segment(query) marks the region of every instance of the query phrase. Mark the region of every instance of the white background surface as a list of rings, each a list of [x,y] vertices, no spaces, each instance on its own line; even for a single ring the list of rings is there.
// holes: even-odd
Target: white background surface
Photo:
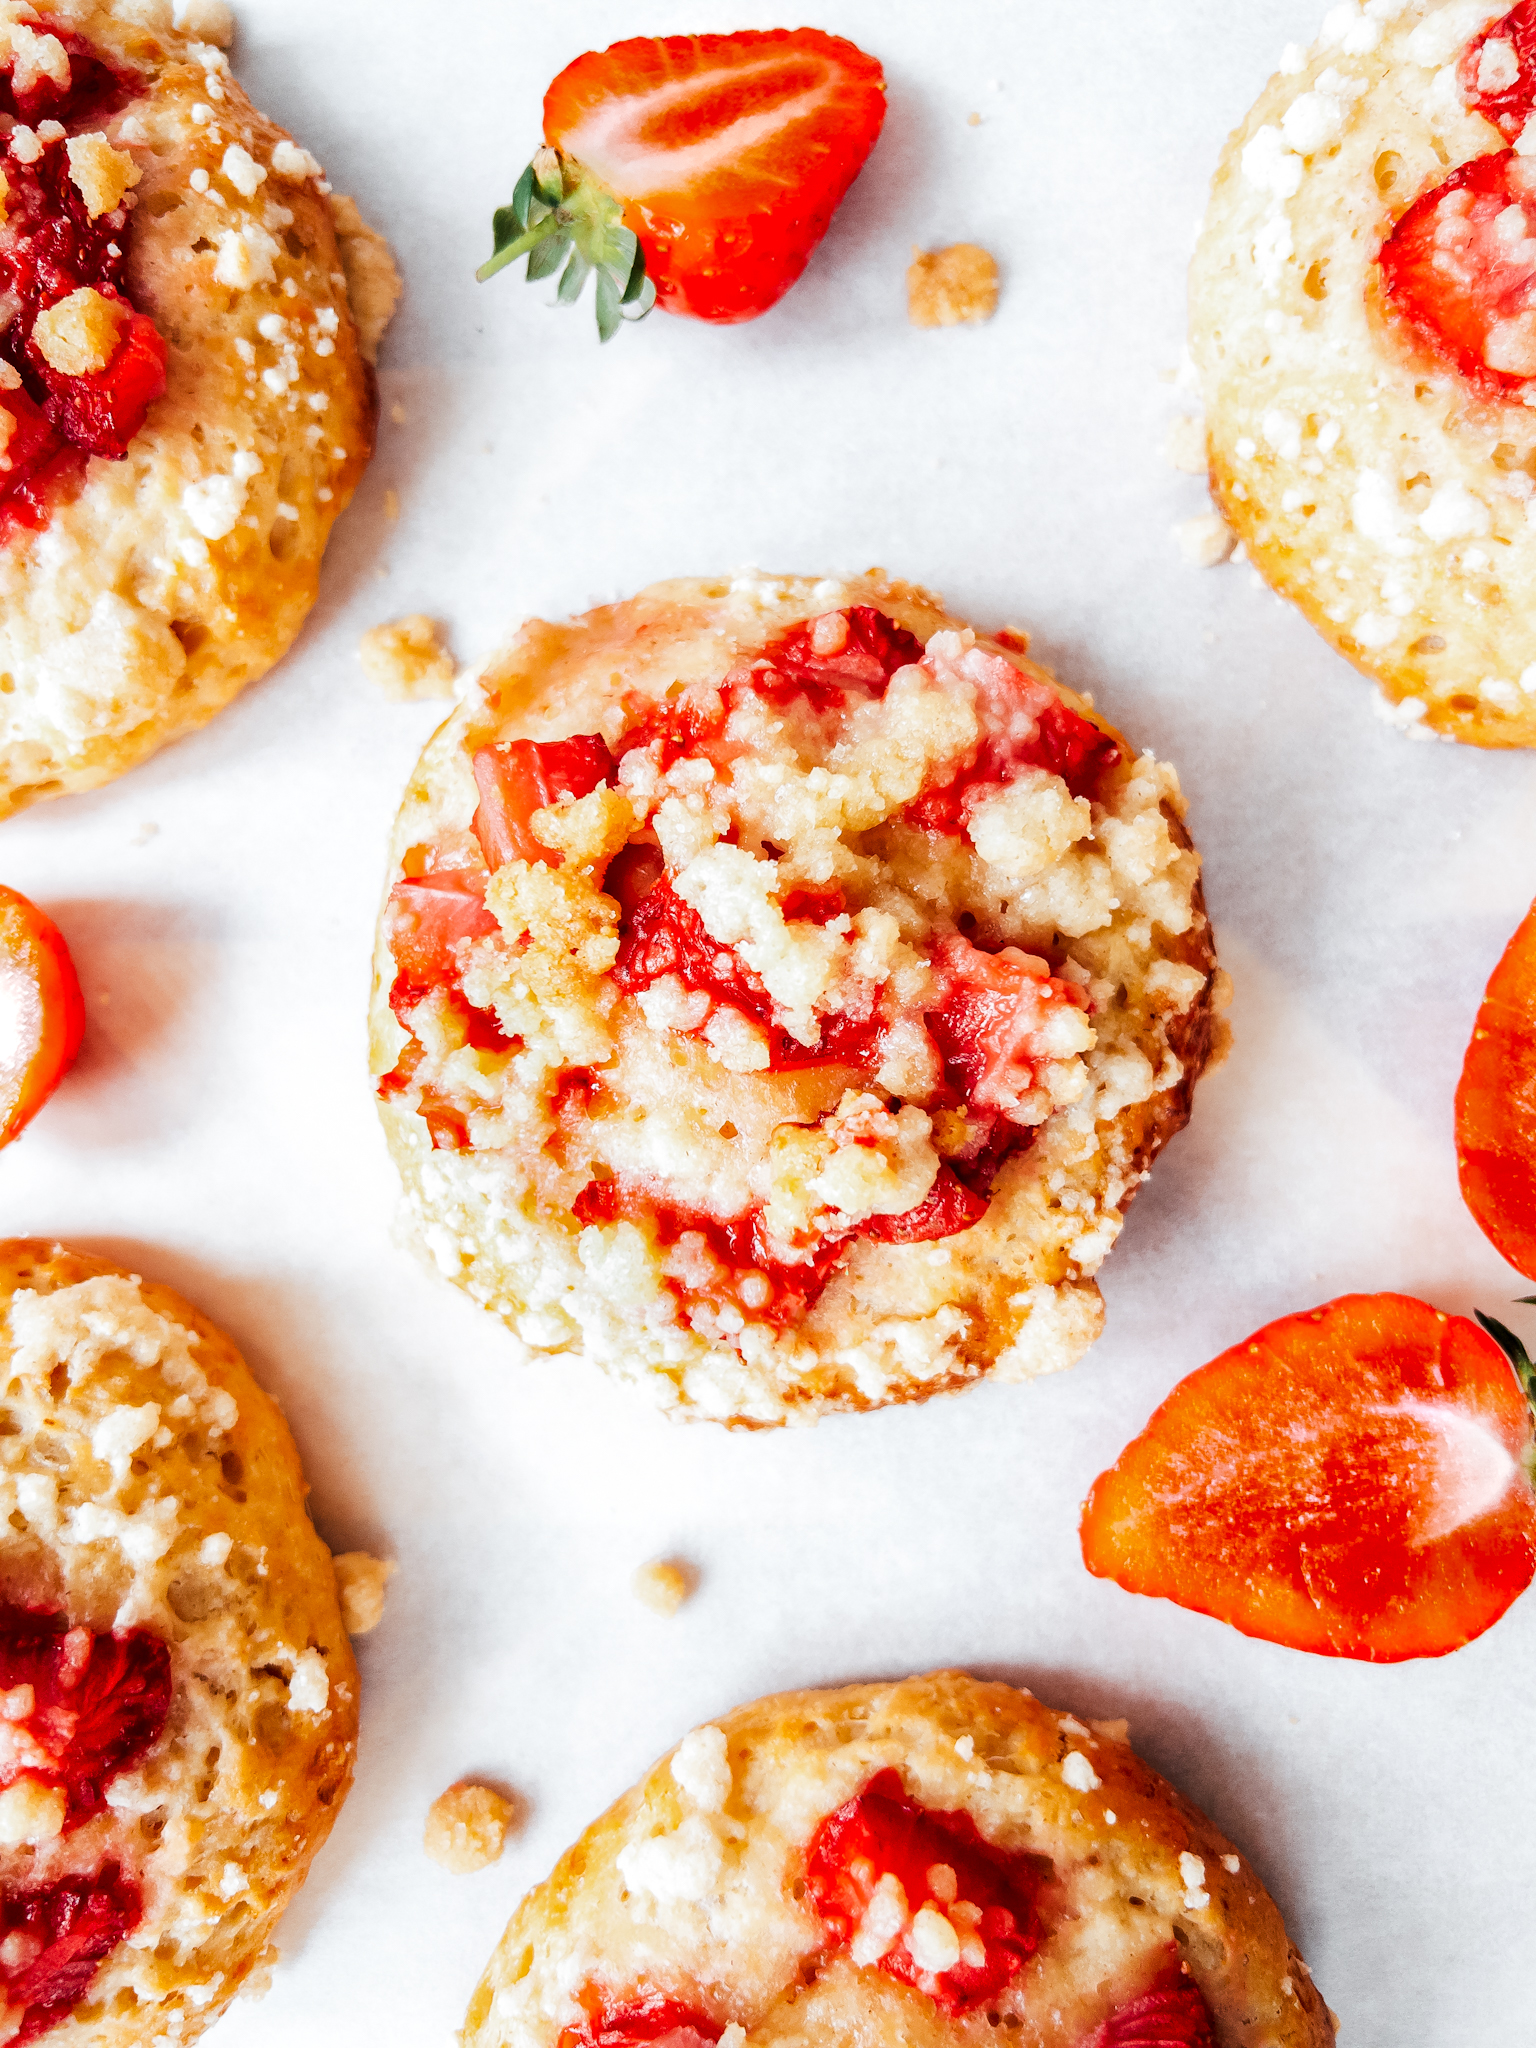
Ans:
[[[1084,1490],[1181,1374],[1269,1318],[1351,1289],[1402,1288],[1464,1313],[1522,1292],[1458,1202],[1451,1096],[1481,986],[1536,886],[1533,761],[1405,742],[1372,716],[1372,692],[1244,568],[1186,568],[1168,530],[1205,501],[1160,455],[1181,342],[1184,265],[1216,154],[1290,38],[1312,34],[1314,0],[822,1],[813,18],[880,55],[891,85],[887,131],[801,286],[760,323],[721,331],[658,315],[606,348],[543,287],[471,277],[536,135],[542,87],[576,53],[628,34],[778,25],[784,17],[738,0],[436,0],[245,0],[236,70],[395,240],[409,294],[384,350],[380,453],[331,550],[320,604],[294,655],[210,728],[109,789],[4,825],[0,874],[52,911],[74,947],[91,1008],[85,1054],[49,1110],[0,1164],[0,1229],[59,1235],[178,1285],[228,1328],[294,1421],[326,1538],[399,1558],[386,1621],[360,1648],[366,1690],[358,1786],[281,1936],[284,1960],[268,2000],[222,2022],[220,2047],[446,2044],[510,1908],[593,1816],[689,1725],[767,1690],[960,1664],[1025,1682],[1054,1704],[1131,1717],[1133,1740],[1253,1856],[1343,2024],[1344,2048],[1479,2048],[1536,2034],[1528,1901],[1536,1871],[1536,1596],[1452,1659],[1386,1670],[1304,1658],[1086,1577],[1074,1533]],[[669,1425],[582,1364],[512,1368],[500,1328],[394,1244],[395,1185],[370,1104],[363,1038],[368,959],[388,821],[435,710],[383,702],[354,659],[361,630],[415,608],[440,614],[469,661],[531,609],[563,614],[660,576],[747,564],[821,573],[876,563],[934,586],[977,624],[1028,623],[1040,654],[1182,772],[1224,959],[1236,978],[1236,1050],[1146,1189],[1104,1274],[1108,1335],[1061,1379],[757,1438]],[[528,1818],[499,1867],[469,1879],[440,1873],[419,1846],[429,1800],[465,1773],[515,1786]],[[985,330],[910,330],[902,282],[912,243],[983,241],[1003,264],[1002,308]],[[670,1622],[632,1599],[633,1567],[671,1552],[699,1565],[701,1592]]]

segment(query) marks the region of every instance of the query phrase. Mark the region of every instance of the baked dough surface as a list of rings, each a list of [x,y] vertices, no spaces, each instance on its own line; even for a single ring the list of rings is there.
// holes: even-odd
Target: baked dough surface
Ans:
[[[841,1176],[849,1161],[801,1163],[802,1131],[847,1119],[860,1077],[835,1061],[770,1072],[741,1021],[714,1011],[700,1033],[693,992],[662,984],[636,998],[613,983],[618,904],[564,868],[508,862],[490,889],[505,930],[462,956],[465,990],[515,1038],[512,1051],[485,1051],[414,1016],[415,1046],[392,1013],[391,904],[381,921],[372,1022],[373,1068],[381,1080],[426,1053],[409,1090],[386,1081],[379,1108],[420,1235],[441,1271],[507,1320],[525,1351],[582,1354],[679,1414],[761,1426],[925,1397],[989,1374],[1019,1380],[1075,1363],[1103,1323],[1095,1273],[1154,1154],[1183,1123],[1213,1039],[1214,952],[1175,772],[1125,743],[1091,806],[1054,775],[1029,770],[982,832],[987,859],[967,840],[902,825],[895,813],[975,739],[930,673],[908,667],[881,702],[861,710],[863,741],[795,754],[769,719],[728,776],[687,758],[658,779],[626,753],[617,789],[596,791],[568,812],[567,837],[633,803],[597,851],[660,833],[680,891],[705,872],[748,890],[838,879],[859,942],[894,987],[958,933],[1027,952],[1084,991],[1060,1059],[1045,1067],[1029,1143],[1006,1160],[980,1223],[932,1242],[855,1241],[805,1315],[784,1323],[757,1311],[767,1289],[749,1273],[737,1298],[700,1302],[685,1240],[661,1243],[645,1216],[581,1223],[578,1205],[603,1181],[629,1179],[711,1216],[792,1211],[817,1169]],[[390,855],[390,882],[441,859],[486,868],[473,834],[475,753],[489,743],[599,733],[620,749],[638,711],[717,680],[793,628],[848,608],[873,607],[928,646],[928,670],[1001,661],[1109,734],[1101,719],[1017,651],[975,636],[925,592],[875,573],[844,581],[757,577],[669,582],[561,626],[533,620],[483,669],[425,752],[403,802]],[[877,1091],[901,1116],[873,1133],[919,1193],[932,1184],[943,1127],[927,1115],[920,1010],[909,1071],[882,1066]],[[769,909],[751,913],[790,990],[817,937]],[[463,1110],[461,1148],[437,1149],[418,1105],[423,1076]],[[564,1089],[574,1068],[592,1093],[592,1112],[572,1117]],[[554,924],[523,938],[530,889]]]
[[[13,535],[0,549],[0,817],[38,799],[102,784],[205,721],[285,653],[314,601],[325,542],[373,449],[377,393],[348,295],[347,270],[366,279],[377,342],[380,256],[350,201],[341,202],[346,262],[317,165],[249,104],[220,50],[174,30],[162,0],[41,0],[37,24],[84,35],[111,63],[140,73],[145,90],[99,127],[137,168],[128,290],[168,344],[167,387],[121,462],[91,457],[79,496],[55,509],[43,533]]]
[[[1328,2011],[1253,1868],[1203,1816],[1133,1754],[1122,1722],[1086,1724],[1008,1686],[949,1671],[902,1682],[783,1694],[748,1705],[693,1733],[591,1827],[515,1913],[469,2005],[463,2048],[555,2048],[567,2027],[584,2039],[584,2002],[622,2005],[644,1987],[677,1999],[737,2045],[900,2042],[916,2048],[1006,2040],[1027,2048],[1081,2048],[1112,2013],[1139,1994],[1171,1955],[1182,1959],[1209,2007],[1220,2048],[1325,2048],[1334,2038]],[[906,1794],[929,1811],[966,1813],[989,1845],[1049,1859],[1038,1950],[1006,1987],[979,2007],[950,2018],[925,1991],[852,1959],[849,1947],[827,1936],[807,1886],[807,1850],[820,1823],[887,1769],[899,1772]]]
[[[1507,10],[1478,0],[1369,0],[1332,9],[1316,44],[1293,52],[1226,145],[1191,272],[1191,347],[1203,381],[1213,490],[1256,566],[1350,661],[1380,684],[1391,723],[1489,747],[1536,745],[1536,415],[1516,394],[1489,400],[1424,345],[1384,299],[1377,254],[1401,214],[1460,165],[1508,146],[1496,126],[1464,105],[1456,65],[1469,40]]]
[[[45,2037],[62,2048],[127,2048],[193,2040],[272,1957],[273,1929],[337,1815],[352,1777],[359,1675],[341,1620],[330,1555],[310,1524],[298,1455],[284,1419],[222,1332],[170,1290],[48,1241],[0,1243],[0,1514],[0,1602],[63,1611],[73,1627],[144,1630],[170,1645],[173,1693],[162,1733],[140,1762],[111,1779],[104,1811],[37,1848],[0,1848],[0,1896],[116,1862],[141,1886],[144,1917],[101,1965],[84,2002]]]

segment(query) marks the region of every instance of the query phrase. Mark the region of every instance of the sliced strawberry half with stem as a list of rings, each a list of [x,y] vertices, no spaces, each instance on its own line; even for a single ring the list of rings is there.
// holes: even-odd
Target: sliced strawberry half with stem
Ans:
[[[1088,1495],[1080,1527],[1083,1558],[1092,1573],[1226,1621],[1246,1634],[1320,1654],[1384,1662],[1446,1654],[1487,1630],[1536,1576],[1536,1376],[1517,1338],[1487,1317],[1477,1325],[1404,1295],[1352,1295],[1270,1324],[1183,1380]]]
[[[598,327],[604,341],[652,306],[720,324],[753,318],[770,308],[798,278],[879,134],[885,111],[885,80],[880,63],[844,39],[810,29],[633,39],[578,57],[551,84],[544,101],[544,144],[518,182],[511,203],[494,215],[495,252],[478,274],[483,281],[526,253],[530,281],[561,271],[558,298],[573,303],[595,270]]]
[[[1536,908],[1533,904],[1494,970],[1476,1019],[1456,1095],[1456,1141],[1461,1191],[1470,1211],[1494,1246],[1517,1271],[1536,1280]]]

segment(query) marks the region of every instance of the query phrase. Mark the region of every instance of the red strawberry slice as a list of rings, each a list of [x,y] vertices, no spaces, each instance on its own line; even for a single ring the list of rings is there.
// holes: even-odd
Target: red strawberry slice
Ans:
[[[91,1877],[73,1876],[32,1888],[0,1887],[0,1948],[16,1961],[0,1963],[0,1976],[9,2013],[22,2008],[21,2027],[8,2038],[13,2048],[36,2039],[70,2018],[72,2009],[87,1996],[100,1964],[137,1925],[143,1913],[139,1886],[113,1862]]]
[[[1096,2032],[1087,2048],[1216,2048],[1212,2019],[1204,1997],[1181,1961],[1173,1957],[1148,1992],[1118,2009]]]
[[[1407,209],[1384,244],[1379,257],[1386,298],[1434,354],[1454,367],[1490,399],[1515,393],[1536,373],[1536,160],[1507,150],[1472,159]]]
[[[862,1232],[882,1242],[894,1244],[934,1241],[970,1228],[986,1214],[989,1204],[986,1196],[964,1183],[948,1165],[943,1163],[925,1200],[905,1213],[872,1216],[861,1228]]]
[[[1514,9],[1472,39],[1463,51],[1456,72],[1465,103],[1496,126],[1510,144],[1518,140],[1536,103],[1536,0],[1523,0]]]
[[[577,1996],[588,2017],[582,2025],[563,2029],[556,2048],[641,2048],[641,2044],[653,2044],[653,2048],[714,2048],[722,2029],[698,2009],[658,1991],[642,1992],[625,2001],[613,2003],[591,1986]]]
[[[168,1646],[144,1630],[102,1635],[69,1626],[61,1614],[0,1606],[0,1693],[9,1696],[0,1726],[0,1784],[10,1784],[23,1775],[66,1789],[66,1832],[101,1810],[111,1779],[143,1757],[158,1738],[170,1703],[172,1684]]]
[[[886,109],[881,65],[847,40],[812,29],[628,40],[575,59],[549,87],[544,104],[545,149],[526,170],[510,205],[495,216],[496,252],[479,274],[483,279],[528,252],[530,278],[548,275],[566,261],[559,297],[568,302],[578,296],[590,268],[598,269],[598,322],[604,341],[617,331],[625,303],[646,311],[652,298],[669,311],[719,323],[749,320],[770,308],[798,278],[879,134]]]
[[[855,1963],[873,1964],[886,1974],[924,1992],[951,2017],[967,2013],[1002,1991],[1033,1954],[1039,1939],[1037,1896],[1050,1868],[1041,1858],[997,1848],[983,1839],[968,1813],[929,1811],[907,1795],[898,1771],[886,1769],[819,1825],[807,1852],[807,1885],[812,1900],[833,1940],[850,1945]]]
[[[1219,1618],[1248,1634],[1316,1653],[1384,1662],[1446,1654],[1489,1628],[1536,1575],[1536,1440],[1527,1393],[1534,1376],[1515,1340],[1488,1323],[1513,1354],[1473,1324],[1403,1295],[1353,1295],[1271,1324],[1184,1379],[1089,1494],[1080,1526],[1083,1557],[1091,1573]]]
[[[1532,906],[1495,969],[1477,1016],[1456,1096],[1456,1140],[1462,1193],[1471,1212],[1503,1257],[1526,1277],[1536,1279],[1536,907]]]
[[[538,841],[531,830],[532,815],[564,796],[582,797],[613,780],[617,764],[601,735],[579,735],[563,741],[541,743],[525,740],[493,743],[476,751],[472,767],[481,799],[471,823],[492,871],[514,858],[558,866],[562,857]]]

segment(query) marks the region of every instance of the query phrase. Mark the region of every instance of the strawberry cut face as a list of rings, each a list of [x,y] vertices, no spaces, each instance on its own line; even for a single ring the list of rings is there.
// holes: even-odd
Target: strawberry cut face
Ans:
[[[87,1997],[100,1964],[138,1924],[143,1912],[139,1886],[111,1862],[91,1877],[74,1876],[41,1886],[0,1890],[0,1973],[9,2012],[22,2008],[21,2026],[9,2039],[15,2045],[38,2039],[70,2018],[73,2008]]]
[[[532,831],[533,814],[566,796],[579,798],[612,783],[617,764],[601,735],[579,735],[566,740],[542,743],[523,740],[493,743],[476,751],[472,764],[480,800],[471,824],[492,871],[514,858],[558,866],[562,856],[540,843]]]
[[[803,30],[629,40],[579,58],[552,82],[544,101],[544,139],[622,204],[624,222],[638,238],[659,304],[670,311],[722,324],[754,318],[772,306],[797,280],[878,137],[885,113],[884,75],[878,62],[842,38]]]
[[[1447,1654],[1489,1628],[1536,1575],[1536,1496],[1530,1479],[1534,1432],[1525,1394],[1500,1347],[1473,1324],[1402,1295],[1350,1296],[1272,1324],[1184,1379],[1090,1492],[1080,1528],[1083,1556],[1090,1572],[1224,1620],[1245,1633],[1315,1653],[1384,1662]]]
[[[849,1946],[854,1963],[873,1967],[925,1994],[952,2018],[968,2012],[1003,1991],[1033,1955],[1039,1940],[1038,1897],[1050,1869],[1042,1858],[998,1849],[984,1840],[967,1813],[928,1811],[907,1795],[898,1772],[887,1769],[871,1780],[860,1793],[820,1823],[807,1852],[808,1893],[832,1940]]]
[[[172,1684],[168,1646],[143,1630],[107,1635],[70,1627],[61,1615],[0,1607],[0,1786],[24,1776],[64,1790],[67,1802],[63,1829],[70,1832],[102,1809],[112,1778],[140,1761],[159,1737],[171,1699]]]
[[[1396,223],[1379,256],[1386,299],[1435,356],[1454,367],[1486,398],[1516,395],[1536,372],[1536,160],[1508,150],[1473,159],[1412,205]]]

